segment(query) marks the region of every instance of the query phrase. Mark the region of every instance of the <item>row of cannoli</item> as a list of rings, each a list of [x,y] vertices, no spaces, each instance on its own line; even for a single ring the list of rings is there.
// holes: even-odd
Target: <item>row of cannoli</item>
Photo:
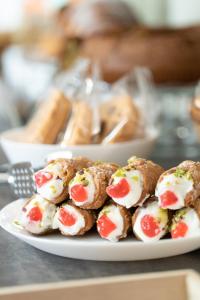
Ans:
[[[37,194],[27,201],[23,207],[21,223],[26,230],[34,234],[42,234],[59,229],[62,234],[68,236],[83,235],[95,225],[100,236],[111,241],[117,241],[127,236],[132,231],[136,238],[145,242],[158,240],[170,233],[172,238],[187,237],[200,233],[200,202],[199,198],[200,188],[199,182],[200,162],[185,161],[178,166],[165,172],[162,167],[149,160],[133,157],[128,162],[128,166],[122,167],[112,163],[94,162],[86,158],[79,157],[72,159],[58,159],[50,162],[46,167],[35,174],[35,180],[37,188]]]
[[[25,142],[32,143],[50,144],[59,143],[63,146],[76,145],[91,144],[95,142],[102,143],[113,143],[127,141],[133,139],[139,134],[139,129],[141,121],[140,114],[138,109],[130,96],[124,95],[106,102],[96,107],[94,112],[93,106],[86,101],[79,101],[75,99],[72,101],[65,96],[61,91],[55,90],[50,94],[49,99],[41,103],[26,127],[24,136]],[[98,113],[99,127],[98,137],[92,130],[96,121],[95,114]],[[124,126],[117,127],[122,121]]]

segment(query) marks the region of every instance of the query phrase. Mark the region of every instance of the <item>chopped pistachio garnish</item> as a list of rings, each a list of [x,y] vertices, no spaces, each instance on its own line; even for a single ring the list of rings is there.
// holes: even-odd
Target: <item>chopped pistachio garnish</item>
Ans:
[[[105,207],[102,212],[102,214],[106,214],[106,215],[110,213],[110,211],[108,207]]]
[[[73,183],[78,183],[83,185],[85,186],[89,185],[89,181],[86,179],[85,174],[81,174],[77,173],[75,177],[70,181],[70,185],[75,184]]]
[[[48,164],[47,168],[50,170],[54,168],[55,163],[52,163]]]
[[[57,191],[55,187],[56,186],[51,185],[50,187],[51,191],[55,194]]]
[[[74,183],[75,179],[76,178],[74,178],[70,180],[69,185],[72,185]],[[65,184],[64,185],[65,187]]]
[[[98,160],[96,161],[95,161],[94,165],[97,166],[103,163],[102,161]]]
[[[188,180],[192,180],[192,176],[189,171],[188,173],[187,171],[186,177]]]
[[[188,209],[189,208],[186,208],[179,210],[175,215],[174,219],[176,220],[174,221],[178,221],[183,218],[186,213],[187,213]]]
[[[86,179],[85,179],[81,181],[84,186],[88,186],[89,185],[89,181]]]
[[[118,169],[112,176],[113,177],[126,177],[126,174],[124,169],[122,168]]]
[[[161,208],[159,208],[159,211],[158,218],[157,218],[159,223],[165,223],[163,224],[167,223],[168,219],[168,215],[166,210]]]
[[[132,180],[138,182],[139,181],[139,177],[136,175],[135,175],[130,178],[134,179]]]
[[[184,216],[187,212],[188,210],[188,208],[183,208],[185,209],[182,209],[175,214],[171,227],[171,230],[174,230],[179,222]]]
[[[128,159],[128,164],[130,164],[139,158],[135,156],[133,156]]]
[[[15,226],[21,229],[23,229],[23,227],[19,221],[20,220],[14,220],[13,223]]]
[[[14,220],[14,224],[19,225],[21,225],[19,221],[18,220]]]
[[[172,223],[170,227],[169,225],[169,230],[172,231],[170,230],[175,230],[176,228],[177,223],[175,221],[174,223],[174,219]]]
[[[192,180],[192,176],[191,176],[190,172],[182,169],[177,168],[174,174],[174,176],[178,177],[176,178],[181,178],[185,176],[188,180]]]

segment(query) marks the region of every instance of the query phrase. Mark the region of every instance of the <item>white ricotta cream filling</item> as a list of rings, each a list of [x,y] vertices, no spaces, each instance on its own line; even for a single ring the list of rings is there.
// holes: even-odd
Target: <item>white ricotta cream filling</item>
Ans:
[[[79,202],[74,199],[73,198],[71,194],[71,189],[74,185],[79,184],[80,184],[80,181],[77,179],[80,177],[76,175],[73,180],[69,185],[69,191],[70,197],[73,201],[75,205],[80,207],[86,204],[90,204],[94,202],[95,198],[95,184],[93,178],[93,177],[89,172],[85,172],[84,175],[85,179],[87,182],[88,183],[87,186],[84,186],[87,192],[87,199],[84,201]]]
[[[113,242],[117,242],[122,234],[124,229],[124,221],[122,215],[121,215],[119,207],[118,207],[114,205],[109,205],[108,207],[107,205],[99,216],[100,218],[104,213],[104,211],[106,211],[106,215],[116,226],[116,228],[106,237],[105,238]]]
[[[66,209],[68,212],[74,216],[76,220],[75,224],[71,226],[67,226],[61,223],[59,219],[59,208],[57,211],[53,221],[53,229],[58,229],[65,234],[73,236],[77,234],[81,229],[85,227],[85,220],[82,214],[78,212],[76,208],[75,208],[70,205],[66,204],[67,205],[63,205],[62,208]]]
[[[174,193],[178,200],[177,202],[171,205],[163,207],[163,208],[167,208],[175,210],[178,209],[183,208],[185,205],[185,200],[186,194],[192,190],[193,188],[193,181],[186,178],[186,176],[178,177],[173,174],[169,174],[169,175],[164,176],[161,182],[158,182],[156,189],[155,195],[158,197],[159,202],[159,206],[162,207],[161,195],[163,195],[166,191],[170,191]]]
[[[194,209],[189,208],[185,210],[187,211],[186,212],[183,216],[182,220],[188,227],[188,229],[186,233],[185,237],[189,237],[194,236],[200,234],[200,220],[198,216],[198,215]]]
[[[28,231],[35,234],[39,234],[44,232],[49,229],[52,229],[52,224],[56,211],[56,206],[43,198],[39,195],[35,195],[33,199],[26,205],[25,210],[26,211],[22,211],[21,218],[20,222],[23,227]],[[29,217],[28,218],[29,211],[33,208],[37,206],[41,210],[42,216],[42,220],[40,221],[31,221]]]
[[[126,177],[113,176],[113,181],[112,185],[114,185],[120,182],[121,179],[125,178],[127,181],[129,185],[130,189],[129,193],[124,197],[120,198],[112,198],[115,202],[124,207],[129,208],[135,205],[139,200],[141,196],[143,189],[143,177],[140,171],[136,170],[133,170],[129,171],[125,171],[125,175]]]
[[[62,169],[62,168],[61,164],[57,163],[52,163],[42,170],[40,171],[43,172],[48,172],[53,175],[52,179],[51,179],[45,183],[40,187],[37,186],[37,192],[43,197],[51,201],[52,201],[56,198],[62,194],[64,187],[64,183],[62,179],[56,177],[60,176],[59,175]]]
[[[137,217],[133,226],[133,231],[142,241],[147,242],[153,242],[157,241],[166,234],[166,226],[168,222],[168,219],[167,210],[164,210],[159,207],[157,201],[155,201],[153,202],[146,206],[148,207],[143,207],[139,208],[139,211]],[[145,234],[142,229],[141,225],[141,221],[142,219],[145,215],[149,215],[153,217],[157,220],[159,221],[158,224],[160,229],[160,233],[157,235],[153,237],[150,237]]]

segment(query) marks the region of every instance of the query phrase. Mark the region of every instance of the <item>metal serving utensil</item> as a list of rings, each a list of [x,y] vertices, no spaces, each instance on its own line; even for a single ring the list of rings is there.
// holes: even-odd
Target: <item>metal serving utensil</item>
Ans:
[[[2,165],[0,167],[0,183],[8,183],[12,189],[15,195],[19,198],[24,198],[32,196],[36,190],[36,189],[33,176],[34,172],[32,165],[28,162],[21,162],[12,165],[8,164]]]

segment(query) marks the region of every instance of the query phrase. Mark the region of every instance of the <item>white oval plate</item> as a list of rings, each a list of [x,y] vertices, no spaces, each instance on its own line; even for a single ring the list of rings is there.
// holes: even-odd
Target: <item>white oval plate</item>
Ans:
[[[0,226],[8,232],[27,243],[43,251],[57,255],[72,258],[92,260],[115,261],[142,260],[160,258],[182,254],[196,249],[200,247],[200,235],[193,237],[174,240],[169,239],[165,239],[158,242],[149,243],[145,243],[138,241],[131,237],[118,243],[112,243],[102,239],[94,233],[81,237],[77,237],[67,238],[57,233],[50,235],[37,237],[29,234],[24,230],[16,227],[13,223],[17,218],[24,202],[25,201],[20,199],[9,204],[0,211]]]

